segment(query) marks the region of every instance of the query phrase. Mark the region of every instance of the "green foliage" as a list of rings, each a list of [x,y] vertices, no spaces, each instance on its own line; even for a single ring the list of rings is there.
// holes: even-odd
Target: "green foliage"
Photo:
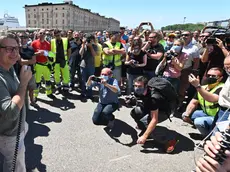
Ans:
[[[206,26],[203,24],[196,24],[189,23],[185,24],[179,24],[169,25],[161,28],[161,30],[175,30],[173,31],[178,30],[183,30],[190,31],[201,30]]]

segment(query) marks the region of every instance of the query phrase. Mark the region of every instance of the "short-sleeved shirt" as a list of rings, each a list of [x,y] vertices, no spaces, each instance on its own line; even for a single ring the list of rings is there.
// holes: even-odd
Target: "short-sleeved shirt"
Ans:
[[[168,107],[168,103],[167,105],[165,99],[159,92],[153,93],[149,88],[146,95],[140,96],[141,101],[142,100],[144,107],[144,109],[146,113],[150,113],[150,112],[158,109],[163,111],[167,109],[165,108]],[[155,98],[152,97],[152,94],[157,94],[157,96],[154,96]]]
[[[192,67],[192,65],[193,59],[201,57],[199,55],[199,50],[197,46],[193,44],[192,45],[192,40],[188,45],[183,47],[182,52],[186,53],[188,55],[188,59],[185,63],[184,65],[184,69],[191,67]]]
[[[99,96],[100,100],[99,98],[100,103],[105,104],[118,103],[118,95],[120,92],[120,88],[119,88],[117,80],[113,78],[108,78],[110,79],[106,82],[109,84],[115,86],[118,90],[118,92],[116,93],[111,90],[107,87],[100,83],[99,83],[92,81],[91,87],[90,85],[89,88],[91,88],[95,86],[98,86],[100,91],[99,92]]]
[[[34,41],[33,41],[31,45],[36,53],[37,52],[40,50],[51,51],[51,46],[49,42],[47,41],[43,41],[42,43],[39,39]],[[36,56],[36,61],[39,63],[45,63],[49,60],[48,59],[47,57],[43,55],[38,55],[40,56]]]
[[[128,54],[130,58],[130,60],[134,60],[137,61],[138,64],[142,64],[143,62],[143,58],[146,54],[145,52],[141,50],[141,52],[137,55],[133,54],[132,52],[128,52]],[[134,67],[129,65],[127,68],[127,72],[128,74],[137,75],[142,75],[143,73],[143,71],[144,67]]]
[[[149,71],[155,71],[156,67],[158,66],[159,60],[153,59],[150,57],[147,58],[147,63],[145,67],[144,66],[144,70]],[[159,52],[164,54],[164,46],[163,48],[162,44],[158,43],[157,45],[150,47],[151,52],[152,51],[151,53],[153,54],[157,54]]]
[[[84,51],[80,65],[80,67],[84,68],[89,67],[90,67],[94,68],[95,64],[94,59],[95,58],[92,54],[90,49],[86,46],[85,45]],[[97,45],[93,44],[92,45],[92,46],[95,52],[97,52]]]
[[[128,41],[129,37],[128,36],[124,34],[124,35],[121,36],[121,41],[120,39],[121,43],[126,44]]]
[[[175,68],[175,67],[172,63],[168,63],[166,67],[163,75],[166,77],[176,78],[180,77],[181,73],[181,71]],[[187,62],[185,61],[189,58],[188,57],[186,53],[182,53],[176,58],[178,59],[180,63],[182,63]]]

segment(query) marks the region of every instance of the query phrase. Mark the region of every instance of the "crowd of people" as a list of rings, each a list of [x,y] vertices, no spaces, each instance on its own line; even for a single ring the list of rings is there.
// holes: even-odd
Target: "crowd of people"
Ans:
[[[155,31],[151,23],[142,23],[128,34],[123,26],[119,32],[99,31],[92,33],[86,33],[70,30],[66,32],[57,29],[51,30],[41,29],[33,33],[25,31],[18,33],[2,33],[0,40],[0,142],[0,153],[5,156],[4,171],[10,171],[14,157],[15,143],[18,133],[21,133],[17,160],[16,171],[25,171],[25,153],[24,138],[28,129],[25,119],[26,114],[25,99],[28,93],[30,105],[38,108],[39,94],[41,87],[45,87],[47,98],[56,99],[56,95],[61,94],[65,97],[74,90],[79,90],[82,99],[95,99],[92,90],[97,86],[99,91],[99,102],[92,116],[92,120],[95,125],[104,125],[113,130],[115,117],[112,113],[119,109],[119,98],[124,94],[126,106],[134,106],[130,114],[137,124],[136,129],[142,130],[136,143],[144,144],[148,138],[154,138],[154,130],[157,125],[159,116],[179,114],[183,121],[195,126],[204,139],[214,128],[214,133],[218,133],[219,129],[214,127],[216,123],[220,123],[229,119],[230,97],[230,43],[229,39],[222,40],[217,38],[215,43],[208,42],[211,33],[207,32],[173,31],[166,33],[159,31]],[[166,152],[170,153],[174,151],[177,141],[175,137],[164,142]],[[215,170],[213,166],[209,166],[202,159],[198,163],[197,171],[208,171],[211,167]],[[145,25],[150,26],[150,30],[146,29],[140,30]]]

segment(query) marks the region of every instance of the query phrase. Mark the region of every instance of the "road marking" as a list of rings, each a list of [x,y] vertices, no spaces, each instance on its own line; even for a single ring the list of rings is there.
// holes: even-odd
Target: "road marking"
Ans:
[[[109,162],[112,162],[121,160],[131,156],[132,155],[127,155],[114,159],[109,160]]]

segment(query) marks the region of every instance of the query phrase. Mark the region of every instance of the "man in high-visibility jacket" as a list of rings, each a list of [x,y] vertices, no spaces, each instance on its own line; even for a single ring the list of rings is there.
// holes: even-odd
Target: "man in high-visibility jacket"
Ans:
[[[34,97],[36,102],[39,93],[39,89],[41,85],[41,83],[42,77],[43,77],[46,83],[46,93],[49,98],[55,98],[53,94],[52,94],[50,77],[51,75],[51,65],[48,57],[48,53],[51,49],[50,44],[49,42],[45,40],[45,29],[41,29],[38,33],[38,39],[33,41],[31,45],[33,48],[35,52],[36,58],[36,63],[34,67],[35,71],[35,78],[37,87],[34,91]]]
[[[119,83],[121,79],[121,68],[122,62],[121,57],[124,53],[125,55],[125,49],[121,43],[119,41],[118,43],[119,33],[117,32],[111,32],[110,35],[110,40],[104,43],[103,46],[103,66],[112,69],[113,73],[113,76]]]
[[[61,38],[61,34],[60,30],[56,30],[58,29],[54,30],[54,36],[55,38],[51,40],[51,51],[49,57],[50,55],[53,59],[54,65],[54,78],[56,86],[56,90],[55,94],[59,94],[61,90],[61,89],[63,85],[63,90],[64,92],[68,92],[69,88],[70,73],[69,68],[68,61],[71,54],[71,47],[69,42],[67,38]],[[62,86],[61,83],[61,79],[60,74],[62,77]]]
[[[223,69],[216,67],[210,69],[207,73],[206,78],[206,82],[208,85],[201,86],[200,83],[199,77],[196,78],[193,74],[189,74],[189,82],[196,88],[198,93],[197,94],[190,102],[186,109],[186,110],[182,115],[182,117],[184,121],[192,124],[193,123],[200,132],[202,136],[205,136],[209,134],[212,129],[213,121],[214,121],[214,117],[218,114],[219,108],[218,99],[219,101],[219,94],[224,84],[220,81],[223,79]],[[202,110],[197,110],[195,109],[200,105],[201,109]],[[189,117],[191,114],[191,120]]]

